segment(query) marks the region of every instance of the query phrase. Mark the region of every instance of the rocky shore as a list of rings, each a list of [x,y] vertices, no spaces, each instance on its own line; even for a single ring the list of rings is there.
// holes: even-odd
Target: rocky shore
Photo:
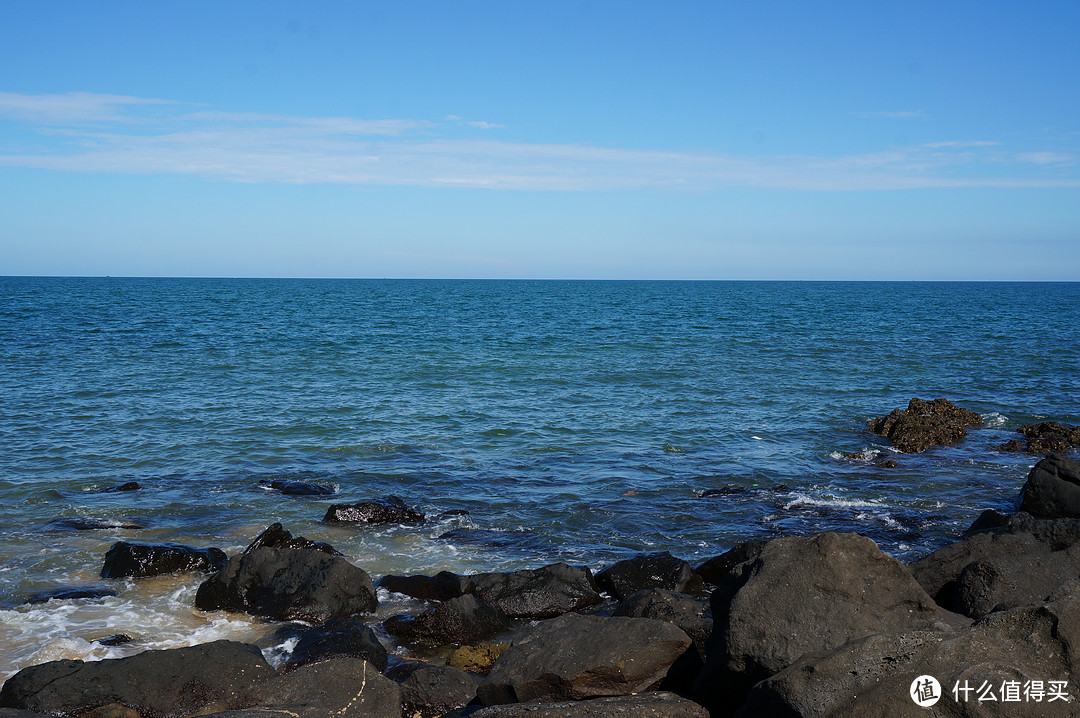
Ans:
[[[561,563],[504,573],[371,576],[332,546],[293,535],[279,524],[270,525],[239,555],[183,545],[116,543],[104,558],[102,579],[196,570],[207,574],[194,599],[198,609],[243,612],[278,624],[266,650],[227,640],[94,662],[62,660],[25,668],[6,681],[0,691],[0,718],[29,718],[44,715],[90,718],[286,717],[474,718],[810,716],[1074,716],[1080,714],[1076,681],[1080,675],[1080,463],[1066,453],[1051,453],[1030,471],[1014,514],[986,511],[959,540],[907,565],[882,552],[872,540],[857,534],[826,533],[743,543],[696,566],[666,553],[639,555],[597,572]],[[869,427],[909,452],[959,440],[974,419],[946,403],[913,401],[908,410],[871,421]],[[331,506],[324,522],[418,523],[425,517],[395,497]],[[412,597],[424,608],[373,624],[380,589]],[[390,649],[378,637],[384,631],[401,645],[426,649],[427,660]],[[1049,426],[1059,441],[1070,441],[1073,427]],[[283,491],[304,492],[305,486],[292,481]]]

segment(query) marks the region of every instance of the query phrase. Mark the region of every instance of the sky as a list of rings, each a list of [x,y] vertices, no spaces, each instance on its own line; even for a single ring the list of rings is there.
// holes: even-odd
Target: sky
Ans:
[[[1080,280],[1080,2],[633,2],[280,2],[84,2],[0,0],[0,275],[896,280]]]

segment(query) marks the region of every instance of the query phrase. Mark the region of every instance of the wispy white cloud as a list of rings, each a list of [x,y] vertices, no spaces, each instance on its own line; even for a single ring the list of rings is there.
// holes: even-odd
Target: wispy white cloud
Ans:
[[[491,123],[484,121],[468,121],[464,123],[471,127],[485,130],[490,129],[505,128],[506,126],[502,124]]]
[[[834,191],[908,189],[942,187],[1078,187],[1080,178],[1061,175],[1064,153],[1052,161],[1051,153],[1009,154],[996,143],[984,140],[938,142],[874,153],[831,157],[798,155],[772,156],[683,152],[439,137],[439,125],[417,120],[367,120],[341,117],[315,118],[206,111],[171,105],[170,112],[132,126],[144,107],[138,98],[77,96],[67,111],[63,102],[40,100],[33,112],[23,111],[35,102],[7,93],[0,101],[0,116],[31,123],[54,143],[47,150],[10,148],[0,151],[0,166],[41,168],[59,171],[189,175],[217,181],[378,185],[572,191],[653,188],[708,190],[723,187],[751,187]],[[1044,165],[1056,171],[1052,176],[1037,174]]]
[[[49,125],[128,122],[134,120],[133,109],[180,104],[166,100],[150,99],[119,95],[76,92],[61,94],[40,94],[34,95],[0,92],[0,117]]]

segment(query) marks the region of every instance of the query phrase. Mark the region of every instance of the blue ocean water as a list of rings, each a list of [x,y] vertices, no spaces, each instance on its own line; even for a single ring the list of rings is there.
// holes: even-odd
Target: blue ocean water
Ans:
[[[0,669],[58,655],[101,656],[85,642],[104,631],[153,623],[163,646],[228,631],[230,618],[191,615],[170,634],[162,616],[190,603],[191,583],[131,582],[101,609],[54,605],[12,608],[29,591],[96,581],[103,554],[116,539],[176,541],[238,550],[273,520],[312,539],[329,541],[372,574],[528,568],[559,560],[599,567],[639,551],[667,551],[697,562],[744,539],[830,530],[863,532],[904,561],[932,550],[958,534],[985,508],[1009,508],[1036,457],[996,452],[1017,426],[1044,418],[1080,424],[1080,283],[888,283],[40,278],[0,278],[0,606],[6,606],[0,645],[24,644]],[[987,423],[958,446],[899,456],[864,428],[866,420],[905,406],[911,397],[944,397],[983,415]],[[321,525],[328,504],[395,494],[434,518],[423,526],[370,529]],[[335,497],[298,498],[267,491],[260,481],[289,477],[336,488]],[[52,521],[77,517],[140,523],[143,529],[63,530]],[[138,492],[102,492],[130,480],[143,486]],[[895,469],[877,465],[884,454],[899,464]]]

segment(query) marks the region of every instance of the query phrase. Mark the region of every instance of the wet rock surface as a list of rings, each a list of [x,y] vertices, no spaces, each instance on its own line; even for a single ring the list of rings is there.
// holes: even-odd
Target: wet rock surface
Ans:
[[[291,532],[284,529],[281,523],[274,523],[266,529],[244,550],[245,555],[258,547],[275,548],[312,549],[335,555],[342,555],[329,544],[310,540],[300,536],[292,536]]]
[[[966,436],[968,427],[983,425],[983,420],[978,414],[959,407],[947,400],[941,398],[928,401],[915,398],[910,401],[906,410],[895,409],[888,415],[870,420],[867,425],[869,430],[890,440],[893,445],[905,453],[919,453],[931,447],[955,444]]]
[[[218,548],[199,548],[173,543],[149,544],[120,541],[114,544],[106,553],[101,573],[101,578],[145,577],[187,571],[213,572],[221,569],[227,561],[227,555]]]
[[[327,511],[323,519],[325,523],[399,524],[422,523],[425,519],[424,514],[408,507],[399,497],[389,496],[374,500],[349,504],[334,504]]]
[[[1054,452],[1065,452],[1080,449],[1080,426],[1073,426],[1053,421],[1026,425],[1018,428],[1017,432],[1024,436],[1023,440],[1014,439],[997,446],[998,450],[1008,452],[1021,452],[1031,454],[1046,454]]]
[[[293,479],[260,480],[259,485],[266,489],[276,491],[288,496],[328,496],[336,493],[334,488]]]
[[[45,603],[51,600],[81,600],[86,599],[90,600],[115,596],[119,593],[114,589],[102,586],[89,586],[85,587],[65,587],[36,592],[32,594],[24,601],[24,605],[31,605]]]
[[[376,610],[377,600],[373,584],[366,573],[343,558],[312,549],[257,548],[240,556],[231,558],[224,568],[201,585],[196,593],[195,606],[203,610],[222,610],[240,611],[277,620],[302,620],[317,623]]]
[[[388,653],[372,629],[359,619],[350,617],[331,620],[320,626],[308,626],[301,624],[286,625],[277,629],[269,641],[269,645],[287,645],[292,647],[284,656],[282,663],[287,670],[330,658],[346,656],[365,659],[381,671],[387,667]]]

